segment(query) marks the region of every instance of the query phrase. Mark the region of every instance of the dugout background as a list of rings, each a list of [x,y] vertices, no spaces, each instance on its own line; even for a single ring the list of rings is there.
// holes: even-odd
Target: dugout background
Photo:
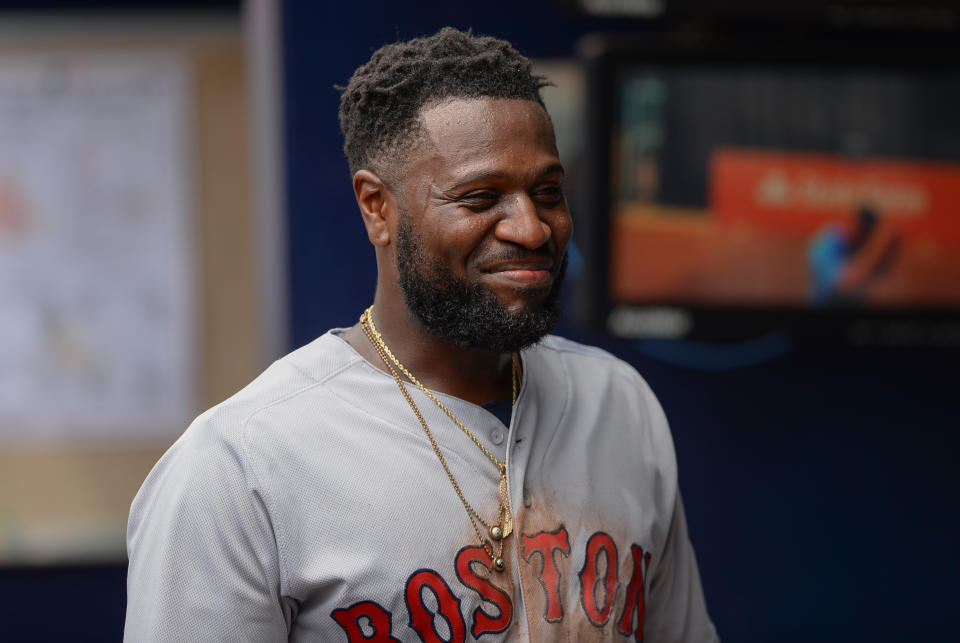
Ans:
[[[560,332],[607,348],[635,364],[660,397],[674,431],[691,536],[697,553],[710,612],[724,640],[740,642],[953,640],[959,631],[953,612],[960,561],[956,546],[960,533],[955,503],[959,479],[954,464],[959,444],[956,428],[960,407],[955,366],[960,350],[940,347],[813,345],[749,367],[720,370],[689,369],[641,353],[635,345],[566,326]],[[417,4],[374,2],[359,12],[352,4],[289,0],[282,3],[285,166],[287,307],[277,313],[288,320],[286,348],[302,345],[332,326],[350,325],[368,303],[376,279],[373,258],[354,204],[336,119],[339,96],[331,87],[344,82],[380,43],[432,32],[446,24],[507,38],[530,57],[555,59],[574,56],[576,39],[590,31],[608,28],[641,32],[662,29],[710,30],[795,29],[829,8],[829,3],[806,3],[787,21],[747,2],[733,4],[729,15],[709,15],[698,5],[674,22],[588,18],[548,0],[514,3],[499,0],[459,7],[433,0]],[[5,640],[118,640],[122,629],[125,567],[120,561],[103,564],[0,568],[0,614]],[[116,2],[0,3],[0,10],[45,5],[95,11],[124,10],[152,3]],[[905,22],[883,18],[896,3],[885,2],[879,18],[859,28],[902,29]],[[170,3],[235,13],[235,2]],[[928,3],[934,20],[948,3]],[[230,328],[237,318],[216,327]]]

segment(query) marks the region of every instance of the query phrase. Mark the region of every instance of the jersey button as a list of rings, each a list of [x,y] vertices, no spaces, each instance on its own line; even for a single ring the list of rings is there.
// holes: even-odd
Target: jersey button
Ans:
[[[490,440],[496,445],[500,445],[504,441],[505,437],[505,432],[502,428],[498,427],[494,427],[490,432]]]

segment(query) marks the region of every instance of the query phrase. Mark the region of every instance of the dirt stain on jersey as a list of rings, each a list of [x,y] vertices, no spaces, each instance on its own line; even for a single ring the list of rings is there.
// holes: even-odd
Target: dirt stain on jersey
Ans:
[[[531,641],[621,641],[634,638],[634,632],[626,635],[617,630],[626,607],[627,587],[631,580],[634,569],[631,552],[631,540],[619,517],[606,515],[602,510],[579,507],[572,513],[570,504],[563,501],[560,493],[555,491],[539,492],[524,491],[524,502],[516,511],[516,527],[513,551],[523,588],[523,601],[515,600],[514,605],[523,607]],[[587,541],[598,534],[607,547],[602,547],[594,560],[586,560]],[[588,616],[584,601],[591,602],[595,615],[598,609],[605,617],[596,622]],[[585,588],[582,577],[585,572],[598,579]],[[546,560],[547,549],[553,560]]]

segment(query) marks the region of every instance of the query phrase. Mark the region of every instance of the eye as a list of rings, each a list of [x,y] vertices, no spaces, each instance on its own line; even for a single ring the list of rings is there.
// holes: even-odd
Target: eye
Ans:
[[[537,202],[548,205],[559,204],[564,198],[564,193],[562,187],[556,184],[551,184],[538,187],[531,195]]]
[[[488,190],[478,190],[469,193],[459,198],[458,202],[465,207],[474,211],[480,212],[491,208],[499,201],[500,197],[498,193]]]

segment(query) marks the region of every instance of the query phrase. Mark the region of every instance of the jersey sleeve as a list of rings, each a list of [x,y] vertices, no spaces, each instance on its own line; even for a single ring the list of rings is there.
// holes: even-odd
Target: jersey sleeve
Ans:
[[[126,543],[129,557],[125,641],[286,641],[291,614],[289,605],[282,600],[280,560],[266,497],[246,461],[242,441],[223,434],[214,421],[200,417],[153,469],[132,504]]]
[[[687,525],[682,500],[678,494],[661,561],[657,567],[649,584],[648,603],[649,612],[645,630],[645,639],[654,642],[665,641],[683,643],[712,643],[720,641],[708,614],[694,551],[687,532]]]
[[[667,417],[656,396],[644,379],[640,378],[640,389],[648,417],[659,469],[662,475],[660,487],[663,493],[661,506],[664,513],[666,529],[660,559],[647,583],[647,613],[644,631],[646,641],[678,643],[714,643],[720,641],[708,613],[695,554],[689,535],[683,502],[679,489],[676,453]]]

